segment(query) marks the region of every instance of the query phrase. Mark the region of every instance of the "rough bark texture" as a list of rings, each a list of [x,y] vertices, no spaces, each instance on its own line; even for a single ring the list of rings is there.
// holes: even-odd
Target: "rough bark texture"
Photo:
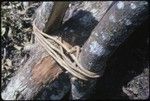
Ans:
[[[52,82],[54,78],[58,78],[57,77],[62,71],[62,70],[56,67],[56,64],[54,60],[52,60],[52,58],[46,55],[44,51],[42,51],[40,46],[38,46],[34,49],[33,47],[33,51],[32,54],[34,53],[25,64],[24,67],[21,68],[11,80],[10,82],[3,93],[2,94],[2,98],[5,99],[9,100],[22,99],[30,99],[42,88],[43,84],[44,84],[50,80]]]
[[[100,75],[102,75],[106,62],[106,61],[108,58],[123,41],[134,31],[136,27],[142,24],[142,22],[143,22],[148,19],[149,15],[148,8],[148,2],[144,1],[118,1],[120,2],[116,2],[104,16],[102,19],[93,31],[91,35],[87,41],[84,45],[80,54],[79,59],[80,63],[87,69],[96,72],[100,72]],[[92,81],[85,82],[78,80],[72,80],[72,95],[73,99],[82,99],[87,98],[88,94],[90,94],[90,93],[94,87],[96,80],[90,80]]]
[[[113,99],[118,100],[125,99],[129,99],[129,96],[124,93],[122,89],[122,87],[130,87],[128,94],[131,94],[131,100],[133,97],[138,97],[138,99],[147,99],[149,96],[149,88],[148,84],[149,80],[147,82],[146,80],[149,76],[149,74],[147,75],[148,70],[145,68],[149,68],[149,64],[148,59],[149,61],[149,54],[148,56],[149,50],[148,51],[149,45],[149,24],[150,26],[149,19],[147,22],[147,20],[139,27],[117,48],[115,52],[111,55],[106,64],[107,64],[105,68],[106,68],[103,76],[97,81],[95,90],[93,91],[96,92],[96,93],[91,96],[90,99],[97,100],[99,99],[104,100],[111,100]],[[127,84],[131,81],[135,81],[131,83],[134,85],[132,87],[128,85]],[[138,78],[138,80],[135,80],[135,78]],[[133,91],[136,90],[137,88],[137,91]],[[142,75],[141,76],[137,76],[140,75]],[[145,74],[143,75],[140,74]],[[139,89],[138,87],[139,85]],[[133,94],[134,92],[134,96]]]
[[[127,87],[124,87],[122,88],[123,92],[129,96],[129,99],[141,99],[145,100],[149,98],[149,69],[147,68],[145,68],[143,72],[139,75],[133,78],[133,80],[131,80],[131,81],[127,83]]]

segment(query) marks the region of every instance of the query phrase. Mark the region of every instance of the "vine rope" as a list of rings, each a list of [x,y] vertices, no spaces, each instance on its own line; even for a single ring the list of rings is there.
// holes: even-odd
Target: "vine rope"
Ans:
[[[80,47],[73,47],[70,49],[63,43],[61,38],[59,38],[59,39],[53,36],[48,35],[45,33],[41,31],[37,28],[35,24],[35,19],[33,22],[33,32],[37,38],[38,41],[45,49],[50,55],[51,56],[52,56],[55,61],[57,61],[58,64],[74,76],[80,79],[84,80],[88,80],[90,78],[98,78],[100,75],[97,74],[87,70],[79,63],[77,57],[78,59],[78,54],[76,56],[70,51],[72,48],[76,48],[76,49]],[[76,51],[76,53],[79,53],[79,52]]]

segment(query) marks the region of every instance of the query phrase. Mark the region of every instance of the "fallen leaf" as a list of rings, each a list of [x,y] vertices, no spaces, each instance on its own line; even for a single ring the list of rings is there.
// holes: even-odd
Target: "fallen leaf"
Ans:
[[[12,61],[10,59],[6,59],[6,62],[7,66],[11,67],[12,65]]]
[[[23,48],[21,46],[15,45],[14,44],[14,48],[18,49],[16,50],[21,50]]]

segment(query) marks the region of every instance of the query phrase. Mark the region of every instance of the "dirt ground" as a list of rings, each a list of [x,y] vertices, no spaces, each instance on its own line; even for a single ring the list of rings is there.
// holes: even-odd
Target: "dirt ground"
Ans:
[[[148,48],[149,44],[149,32],[148,25],[149,27],[149,22],[148,22],[143,25],[128,38],[115,52],[110,58],[107,62],[107,66],[105,70],[104,76],[98,80],[96,88],[94,93],[91,99],[141,99],[145,99],[149,98],[149,56]],[[1,82],[2,82],[1,86],[2,90],[4,90],[10,80],[10,79],[13,75],[14,77],[15,71],[19,69],[20,65],[24,64],[28,57],[28,52],[31,50],[30,45],[31,45],[33,41],[32,30],[32,26],[31,24],[33,20],[34,16],[35,9],[39,6],[40,3],[38,2],[34,5],[28,9],[24,8],[20,2],[2,2],[1,7],[1,13],[2,11],[1,20],[1,54],[2,58],[1,71]],[[64,99],[68,99],[67,95]]]

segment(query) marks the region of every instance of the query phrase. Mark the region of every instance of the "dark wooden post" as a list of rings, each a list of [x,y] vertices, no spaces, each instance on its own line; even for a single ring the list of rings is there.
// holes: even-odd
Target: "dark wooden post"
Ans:
[[[131,33],[146,20],[149,18],[148,2],[146,1],[117,1],[104,16],[102,19],[93,31],[91,35],[82,48],[79,58],[80,63],[88,70],[96,72],[99,72],[100,75],[102,75],[106,64],[106,61],[108,58],[123,41],[127,38],[128,38]],[[90,80],[86,82],[77,79],[73,79],[72,82],[72,98],[75,99],[86,99],[92,91],[96,82],[96,80]]]

